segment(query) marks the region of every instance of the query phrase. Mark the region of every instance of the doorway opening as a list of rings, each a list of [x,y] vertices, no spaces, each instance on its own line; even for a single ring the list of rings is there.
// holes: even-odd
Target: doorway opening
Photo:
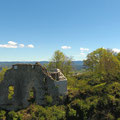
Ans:
[[[35,88],[33,87],[32,87],[29,92],[29,95],[28,102],[33,103],[35,102],[36,96]]]
[[[8,98],[9,100],[13,99],[14,91],[14,86],[9,86],[8,89]]]

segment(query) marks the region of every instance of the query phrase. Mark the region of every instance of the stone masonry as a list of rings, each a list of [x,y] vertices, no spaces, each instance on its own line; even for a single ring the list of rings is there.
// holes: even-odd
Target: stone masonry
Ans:
[[[53,100],[53,104],[56,104],[58,101],[59,96],[65,96],[67,93],[67,80],[64,75],[63,75],[59,69],[57,69],[51,72],[47,72],[47,70],[38,63],[34,64],[36,65],[28,64],[17,64],[13,65],[11,69],[7,70],[7,71],[5,74],[4,79],[0,84],[0,109],[11,110],[17,110],[25,108],[29,106],[30,104],[29,100],[30,94],[29,94],[31,89],[34,89],[34,93],[35,103],[39,105],[45,105],[47,104],[45,98],[46,95],[51,96]],[[9,90],[9,86],[13,86],[14,88],[14,94],[12,98],[13,99],[8,99]]]

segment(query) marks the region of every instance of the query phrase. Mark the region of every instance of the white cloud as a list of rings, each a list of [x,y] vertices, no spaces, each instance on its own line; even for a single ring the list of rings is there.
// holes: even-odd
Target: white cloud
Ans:
[[[17,43],[12,41],[9,41],[8,44],[11,45],[17,45]]]
[[[86,54],[81,52],[80,54],[76,55],[73,56],[80,57],[85,57],[86,55]]]
[[[16,42],[10,41],[6,44],[0,44],[0,48],[24,48],[25,46],[24,44],[17,44]],[[34,45],[30,44],[26,46],[27,47],[30,48],[34,48]]]
[[[81,52],[80,55],[85,56],[85,53]]]
[[[115,48],[111,50],[115,51],[113,52],[119,53],[120,51],[120,49]]]
[[[80,48],[80,55],[85,57],[86,56],[86,52],[89,52],[89,48]]]
[[[24,48],[26,46],[23,44],[19,44],[20,49],[21,48]]]
[[[74,55],[74,58],[77,60],[85,60],[86,58],[86,53],[80,52],[82,53],[80,53],[76,55]]]
[[[14,45],[4,44],[5,45],[1,44],[0,43],[0,48],[17,48],[16,44],[15,47]]]
[[[61,46],[62,49],[71,49],[71,47],[69,46]]]
[[[30,44],[26,46],[29,48],[34,48],[34,45]]]
[[[12,41],[9,41],[8,44],[0,44],[0,48],[17,48],[18,46],[16,45],[18,44]]]
[[[80,48],[80,49],[82,52],[87,51],[88,53],[89,49],[87,48]]]

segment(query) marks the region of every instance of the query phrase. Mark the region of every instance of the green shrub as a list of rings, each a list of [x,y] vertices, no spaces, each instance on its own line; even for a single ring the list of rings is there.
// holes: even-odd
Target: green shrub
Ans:
[[[17,115],[18,113],[18,120],[22,120],[23,118],[23,114],[18,112]]]
[[[8,120],[17,120],[18,118],[18,116],[16,112],[12,111],[11,110],[8,114]]]
[[[115,120],[114,116],[110,113],[107,114],[107,119],[110,120]]]
[[[8,91],[9,92],[8,95],[8,99],[12,99],[14,94],[14,86],[9,86]]]
[[[0,113],[0,120],[5,120],[6,118],[5,114],[7,113],[3,110],[1,110]]]
[[[45,96],[46,101],[48,105],[52,104],[53,100],[52,97],[47,95],[48,96]]]
[[[48,107],[47,109],[47,113],[48,111],[49,113],[47,117],[48,120],[64,120],[65,118],[65,111],[63,106],[51,106],[53,107]]]
[[[0,72],[0,83],[4,78],[5,72],[9,69],[6,67],[1,69],[3,70]]]
[[[68,116],[73,117],[77,116],[76,115],[76,110],[75,110],[71,108],[70,107],[68,114]]]

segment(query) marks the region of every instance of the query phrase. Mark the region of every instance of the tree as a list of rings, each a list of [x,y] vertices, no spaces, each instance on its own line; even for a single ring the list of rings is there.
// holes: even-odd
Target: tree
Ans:
[[[93,71],[97,68],[96,67],[99,63],[101,58],[106,51],[107,53],[107,50],[102,48],[100,48],[96,50],[87,55],[87,59],[85,61],[84,59],[84,64],[87,68],[88,69],[92,71]]]
[[[58,50],[56,51],[55,51],[53,56],[51,60],[47,66],[48,70],[53,70],[51,69],[57,68],[61,70],[65,75],[69,74],[72,70],[72,58],[70,57],[66,57],[68,56],[64,55],[64,53]]]
[[[120,54],[119,52],[116,56],[120,62]]]
[[[106,80],[107,79],[111,80],[116,78],[117,79],[118,79],[120,72],[120,61],[118,59],[111,50],[103,49],[104,48],[100,48],[96,50],[89,54],[88,54],[87,58],[84,62],[84,65],[88,67],[87,68],[91,71],[96,73],[102,75],[103,78],[104,76]]]
[[[98,66],[97,67],[97,71],[100,73],[104,74],[107,78],[108,79],[112,79],[110,80],[114,79],[114,78],[119,76],[120,72],[120,61],[116,58],[118,57],[114,56],[111,52],[108,52],[104,53],[100,60],[100,62]]]

